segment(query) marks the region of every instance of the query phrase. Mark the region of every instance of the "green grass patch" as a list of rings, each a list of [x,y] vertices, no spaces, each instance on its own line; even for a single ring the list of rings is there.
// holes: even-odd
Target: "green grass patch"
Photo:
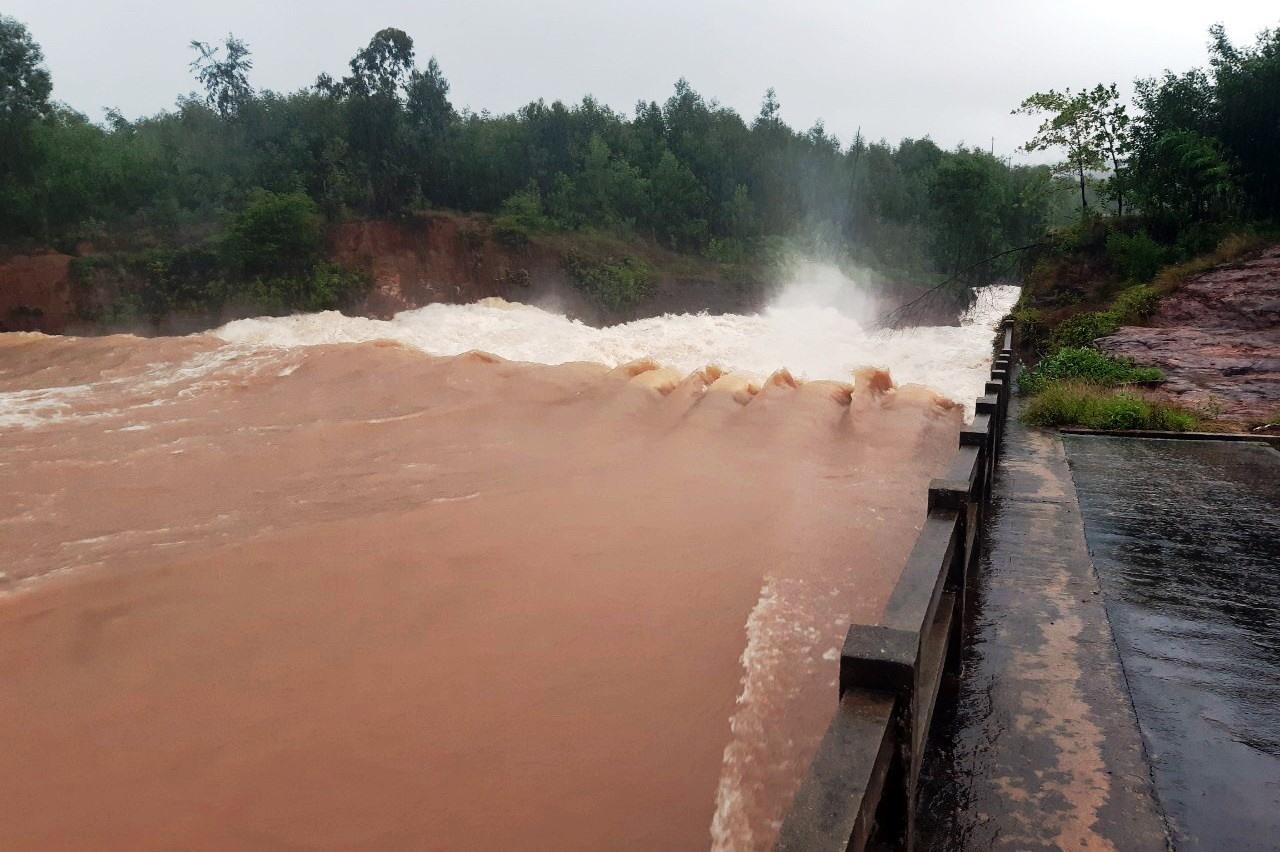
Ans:
[[[1049,337],[1049,351],[1055,351],[1064,347],[1087,347],[1100,338],[1110,335],[1124,325],[1133,325],[1146,321],[1155,313],[1162,293],[1151,285],[1138,285],[1127,289],[1120,293],[1107,310],[1081,313],[1064,320],[1054,329]]]
[[[1129,362],[1108,356],[1094,349],[1083,347],[1064,347],[1043,359],[1033,368],[1023,373],[1018,383],[1022,393],[1029,394],[1038,394],[1053,382],[1071,381],[1104,387],[1108,387],[1161,380],[1163,374],[1156,368],[1136,366]]]
[[[1121,325],[1134,325],[1148,320],[1157,310],[1161,296],[1160,292],[1150,285],[1140,285],[1123,290],[1115,299],[1107,312]]]
[[[1025,423],[1038,426],[1076,426],[1107,430],[1132,430],[1187,431],[1195,429],[1199,421],[1195,415],[1183,409],[1153,400],[1129,390],[1110,389],[1082,382],[1062,381],[1048,384],[1024,406],[1022,418]]]
[[[1121,324],[1110,311],[1096,311],[1077,314],[1061,322],[1053,331],[1050,337],[1049,351],[1053,352],[1065,347],[1073,348],[1090,347],[1095,340],[1110,335],[1118,329]]]

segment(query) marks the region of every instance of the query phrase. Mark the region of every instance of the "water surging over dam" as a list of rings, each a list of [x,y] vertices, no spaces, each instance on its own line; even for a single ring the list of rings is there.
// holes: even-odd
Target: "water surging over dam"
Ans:
[[[323,315],[244,321],[185,339],[0,337],[0,486],[14,497],[0,517],[0,545],[9,557],[0,585],[0,710],[12,723],[0,735],[0,846],[67,846],[91,836],[100,849],[286,845],[396,848],[765,849],[828,719],[836,650],[848,622],[876,620],[922,518],[924,486],[951,454],[964,411],[945,398],[972,399],[983,387],[993,324],[1015,293],[990,289],[963,325],[870,335],[841,310],[799,299],[753,317],[668,316],[597,330],[530,307],[493,303],[423,308],[384,322]]]

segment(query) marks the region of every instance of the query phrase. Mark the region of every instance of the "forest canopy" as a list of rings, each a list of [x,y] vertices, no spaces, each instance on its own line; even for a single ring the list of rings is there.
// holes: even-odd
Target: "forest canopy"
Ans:
[[[199,90],[179,97],[174,109],[133,120],[111,109],[100,123],[53,99],[54,84],[38,44],[22,23],[0,15],[0,243],[70,244],[106,234],[145,233],[174,243],[182,233],[226,233],[225,274],[243,272],[246,247],[235,223],[269,210],[313,210],[321,225],[353,218],[407,216],[429,208],[491,214],[502,232],[520,239],[539,232],[602,231],[731,264],[752,264],[784,238],[902,277],[977,283],[1015,272],[1018,249],[1041,241],[1047,229],[1085,215],[1126,214],[1158,240],[1196,250],[1233,221],[1275,221],[1280,212],[1280,30],[1264,30],[1249,47],[1233,43],[1220,26],[1210,29],[1209,67],[1138,80],[1133,105],[1122,103],[1116,84],[1033,94],[1016,110],[1045,117],[1026,150],[1054,150],[1066,156],[1061,166],[1014,165],[977,147],[942,148],[928,138],[870,142],[861,132],[843,142],[820,123],[802,131],[785,124],[775,92],[766,91],[757,115],[745,117],[678,80],[666,100],[642,101],[624,114],[588,96],[577,103],[534,101],[507,115],[460,109],[450,100],[450,83],[434,57],[422,64],[414,40],[400,29],[384,28],[355,52],[342,76],[320,75],[312,86],[287,94],[254,88],[252,48],[230,34],[220,43],[192,42],[191,74]]]
[[[0,172],[0,241],[72,241],[131,227],[162,234],[204,223],[225,223],[262,192],[308,197],[325,220],[398,216],[432,208],[489,213],[518,231],[602,229],[730,263],[745,262],[773,237],[799,237],[881,269],[906,275],[935,273],[979,280],[1007,270],[981,261],[1032,240],[1064,209],[1065,193],[1045,166],[1013,166],[978,148],[943,149],[928,139],[870,142],[859,133],[846,144],[817,124],[801,132],[783,122],[774,92],[766,92],[758,115],[745,118],[679,80],[665,101],[639,102],[628,115],[587,97],[577,104],[535,101],[508,115],[459,109],[449,100],[450,84],[434,58],[420,65],[414,40],[398,29],[383,29],[355,53],[341,79],[322,74],[311,87],[287,94],[254,88],[251,47],[230,35],[220,44],[193,42],[192,76],[203,90],[180,97],[174,109],[134,120],[110,110],[102,124],[55,100],[39,47],[22,24],[0,17],[0,128],[6,153]]]

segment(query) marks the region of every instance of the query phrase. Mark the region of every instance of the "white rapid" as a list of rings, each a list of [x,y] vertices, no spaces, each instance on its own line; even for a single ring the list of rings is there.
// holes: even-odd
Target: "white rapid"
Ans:
[[[509,359],[539,363],[594,362],[614,366],[645,357],[686,374],[709,364],[762,378],[783,367],[798,378],[848,381],[854,370],[869,366],[888,370],[897,384],[923,384],[971,408],[973,398],[981,394],[988,368],[994,323],[1015,303],[1019,288],[1000,285],[983,288],[959,326],[925,326],[896,330],[867,330],[874,306],[864,300],[848,298],[849,288],[805,284],[789,286],[763,312],[753,315],[668,314],[599,329],[535,307],[490,298],[470,305],[434,304],[384,320],[350,317],[335,312],[233,321],[213,332],[223,340],[246,347],[290,347],[390,339],[436,355],[454,355],[478,349]]]

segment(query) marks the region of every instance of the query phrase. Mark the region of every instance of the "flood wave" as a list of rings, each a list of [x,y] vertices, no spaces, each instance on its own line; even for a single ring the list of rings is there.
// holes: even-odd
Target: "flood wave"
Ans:
[[[757,317],[666,317],[595,330],[529,307],[501,303],[425,308],[384,323],[329,315],[244,321],[185,339],[0,337],[0,488],[12,498],[0,512],[0,718],[26,722],[0,727],[0,846],[70,847],[87,835],[103,848],[261,847],[360,848],[767,849],[830,714],[838,648],[848,622],[877,619],[923,517],[923,492],[951,456],[964,411],[948,398],[980,393],[994,321],[1010,295],[995,293],[959,326],[870,336],[824,306],[785,304]]]
[[[799,378],[847,381],[856,369],[872,367],[888,370],[899,384],[925,384],[951,399],[967,402],[981,393],[989,360],[991,329],[1017,298],[1018,288],[998,285],[978,290],[975,302],[958,325],[869,330],[870,315],[862,304],[853,313],[828,293],[785,291],[764,312],[750,315],[670,314],[599,329],[538,308],[494,298],[468,305],[435,304],[401,313],[389,321],[344,316],[336,312],[234,321],[213,332],[221,339],[245,347],[288,347],[393,340],[435,355],[454,355],[477,349],[515,360],[547,364],[590,362],[614,366],[647,358],[686,375],[708,364],[762,378],[783,367]]]

